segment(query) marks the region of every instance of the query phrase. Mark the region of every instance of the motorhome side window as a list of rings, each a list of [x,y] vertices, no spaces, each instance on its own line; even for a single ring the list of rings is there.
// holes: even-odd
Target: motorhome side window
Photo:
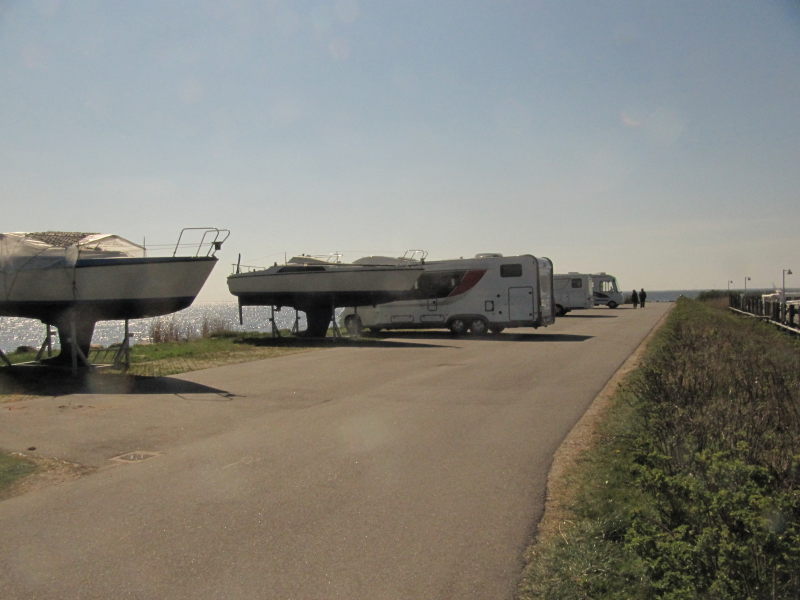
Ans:
[[[505,264],[500,266],[500,271],[501,277],[522,277],[522,264]]]
[[[463,279],[466,272],[462,270],[452,270],[454,271],[432,272],[426,272],[421,275],[416,283],[417,291],[414,297],[423,298],[442,297],[446,296],[456,288]]]
[[[578,278],[574,278],[571,280],[572,288],[581,288],[582,286],[582,280]]]

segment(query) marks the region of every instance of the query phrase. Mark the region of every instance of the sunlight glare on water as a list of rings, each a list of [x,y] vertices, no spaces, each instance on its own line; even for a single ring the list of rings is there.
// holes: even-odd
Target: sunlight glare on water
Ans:
[[[243,325],[239,324],[238,306],[234,303],[219,302],[217,303],[197,303],[181,311],[160,317],[130,320],[128,329],[132,335],[131,343],[150,343],[152,325],[159,319],[169,322],[173,321],[179,331],[190,336],[200,336],[205,325],[213,330],[223,329],[233,331],[249,331],[270,332],[270,307],[247,306],[243,308]],[[38,320],[15,317],[0,317],[0,348],[5,352],[13,351],[20,346],[29,346],[38,349],[44,340],[46,333],[45,326]],[[124,331],[124,321],[101,321],[96,324],[92,344],[105,346],[122,341]],[[291,329],[295,319],[295,311],[289,307],[275,313],[276,324],[281,329]],[[306,326],[304,313],[299,312],[299,327],[302,331]],[[58,345],[57,335],[53,340]]]

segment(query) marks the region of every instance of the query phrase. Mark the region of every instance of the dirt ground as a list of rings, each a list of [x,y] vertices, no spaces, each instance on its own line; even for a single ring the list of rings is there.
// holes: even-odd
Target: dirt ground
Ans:
[[[93,472],[92,468],[61,460],[29,455],[22,456],[36,464],[36,471],[16,482],[0,494],[0,500],[49,486],[63,483]]]

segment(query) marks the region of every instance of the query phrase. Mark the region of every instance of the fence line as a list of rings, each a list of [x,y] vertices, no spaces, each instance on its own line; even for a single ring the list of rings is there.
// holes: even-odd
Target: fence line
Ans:
[[[788,300],[782,299],[774,294],[767,295],[747,294],[740,293],[736,294],[732,293],[729,297],[729,308],[735,312],[749,315],[766,320],[786,330],[796,333],[800,333],[800,302],[796,300]]]

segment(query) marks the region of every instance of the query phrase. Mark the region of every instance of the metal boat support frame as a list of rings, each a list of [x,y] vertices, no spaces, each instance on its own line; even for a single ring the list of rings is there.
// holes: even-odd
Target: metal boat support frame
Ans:
[[[39,362],[44,354],[45,350],[47,350],[47,357],[52,357],[53,346],[52,345],[52,336],[56,335],[49,324],[46,324],[46,329],[45,338],[38,350],[33,362]],[[14,365],[13,364],[4,352],[0,348],[0,360],[10,367]]]
[[[72,371],[73,375],[77,375],[79,358],[83,366],[90,368],[91,366],[87,356],[80,347],[80,343],[78,340],[76,322],[74,312],[70,315],[69,332],[69,343]],[[92,323],[92,328],[95,326]]]
[[[281,336],[280,332],[276,324],[275,319],[275,306],[271,304],[270,309],[271,311],[269,320],[271,328],[273,338],[277,337],[280,338]]]
[[[270,324],[270,331],[273,338],[282,338],[280,331],[275,318],[276,305],[269,305],[269,315],[268,320]],[[331,317],[327,325],[331,330],[333,338],[340,338],[344,337],[340,329],[336,320],[335,307],[332,301],[330,311]],[[300,309],[294,308],[295,315],[293,323],[290,331],[291,335],[303,337],[304,333],[300,331],[299,318]],[[239,324],[243,326],[243,306],[240,301],[238,306],[239,312]],[[328,312],[326,308],[322,310],[322,318],[325,318],[324,313]],[[307,323],[309,318],[308,311],[306,311]],[[278,311],[282,308],[278,306]]]
[[[105,359],[112,350],[114,352],[111,363],[95,363],[94,366],[109,366],[115,369],[126,371],[130,368],[131,363],[130,358],[131,346],[130,341],[133,336],[129,330],[129,319],[124,320],[124,334],[123,341],[117,346],[111,346],[95,351],[95,360],[98,361],[102,358]]]
[[[51,328],[50,324],[46,324],[46,331],[45,338],[40,347],[36,355],[35,361],[39,362],[44,354],[46,349],[48,358],[52,356],[53,348],[52,341],[52,337],[57,334]]]

